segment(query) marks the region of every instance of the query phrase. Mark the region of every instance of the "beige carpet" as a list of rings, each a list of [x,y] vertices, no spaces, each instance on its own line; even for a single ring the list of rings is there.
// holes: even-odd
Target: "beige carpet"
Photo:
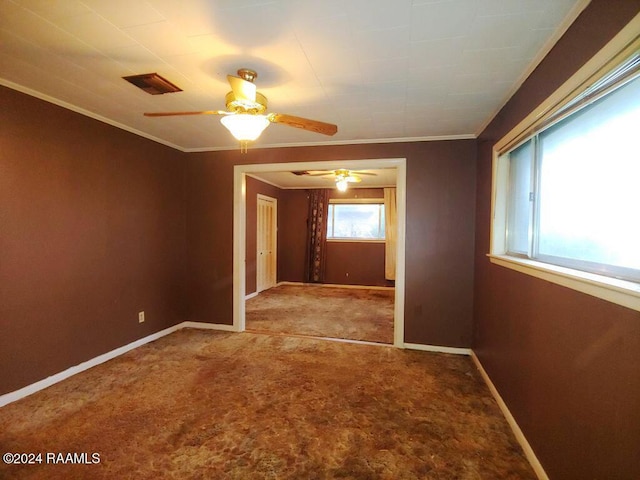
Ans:
[[[0,465],[1,479],[337,479],[488,479],[536,479],[492,397],[468,357],[410,351],[385,347],[273,335],[227,333],[185,329],[89,370],[24,399],[0,409],[0,451],[4,452],[58,453],[99,454],[99,463],[76,465],[44,462],[31,465]]]
[[[246,328],[251,331],[292,334],[366,341],[389,344],[393,343],[394,303],[395,291],[363,288],[348,288],[326,287],[318,285],[282,285],[262,292],[246,302]]]

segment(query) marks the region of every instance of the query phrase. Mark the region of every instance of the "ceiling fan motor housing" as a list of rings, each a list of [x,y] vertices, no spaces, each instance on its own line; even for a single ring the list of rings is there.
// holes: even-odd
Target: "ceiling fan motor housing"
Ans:
[[[251,69],[245,68],[241,68],[237,70],[237,73],[239,77],[245,80],[253,83],[255,79],[256,79],[258,75],[256,71]]]
[[[256,92],[256,100],[253,102],[247,99],[237,99],[233,91],[229,91],[226,95],[225,99],[227,110],[231,112],[240,113],[263,114],[267,108],[267,98],[259,92]]]

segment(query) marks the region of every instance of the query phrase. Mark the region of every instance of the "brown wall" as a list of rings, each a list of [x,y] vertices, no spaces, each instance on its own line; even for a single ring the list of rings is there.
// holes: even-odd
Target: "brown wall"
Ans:
[[[277,220],[278,235],[287,227],[281,211],[283,207],[283,190],[272,185],[260,181],[247,175],[246,180],[246,255],[245,259],[246,273],[246,294],[250,294],[256,292],[257,244],[257,195],[260,194],[268,196],[277,200],[278,215]],[[280,242],[278,240],[277,247],[277,259],[287,252],[281,250]]]
[[[307,190],[283,190],[283,201],[279,208],[279,216],[285,225],[278,233],[278,281],[305,282],[306,245],[307,241],[308,194]]]
[[[256,261],[257,197],[258,193],[269,196],[278,200],[277,277],[277,281],[304,282],[304,268],[306,251],[308,203],[308,194],[306,190],[291,190],[281,189],[247,176],[246,183],[246,236],[246,294],[254,293],[256,289]]]
[[[257,193],[278,199],[278,281],[305,282],[304,273],[307,237],[308,195],[307,190],[285,190],[247,176],[246,183],[246,295],[256,292],[256,237]],[[325,283],[331,284],[387,286],[394,284],[384,279],[384,243],[329,242],[327,246]],[[344,193],[331,189],[330,198],[383,198],[383,189],[351,189]]]
[[[476,141],[460,141],[251,150],[244,156],[237,152],[181,153],[0,86],[0,394],[12,391],[186,319],[231,324],[232,315],[233,164],[404,157],[408,159],[407,211],[406,342],[468,347],[471,343],[474,225],[476,216],[475,297],[475,350],[552,479],[594,478],[621,479],[636,478],[640,468],[637,447],[640,443],[640,313],[488,263],[485,256],[489,246],[491,146],[577,69],[640,10],[638,0],[593,0],[587,9],[481,136],[477,161],[477,207],[474,211]],[[280,266],[283,279],[301,279],[300,249]],[[286,203],[292,216],[300,212],[303,192],[288,191],[297,201]],[[290,229],[289,243],[299,246],[300,229]],[[148,315],[145,324],[137,324],[137,312],[143,308]]]
[[[252,149],[245,155],[235,151],[194,153],[189,155],[187,187],[188,197],[187,247],[190,320],[226,324],[232,324],[232,280],[233,168],[235,164],[271,163],[372,158],[407,158],[407,203],[405,335],[406,342],[464,347],[471,346],[472,326],[474,218],[476,141],[470,140],[315,147]]]
[[[0,264],[0,394],[13,391],[145,336],[185,320],[185,185],[184,154],[75,113],[0,86]],[[146,311],[146,323],[138,324],[138,310]]]
[[[640,474],[640,318],[639,313],[578,292],[491,264],[485,256],[489,250],[491,185],[491,152],[493,144],[511,129],[557,88],[606,43],[634,15],[640,11],[640,2],[594,0],[481,136],[479,143],[478,165],[475,279],[475,328],[474,349],[551,479],[636,479]]]
[[[383,286],[388,285],[384,277],[385,261],[385,243],[335,242],[327,242],[326,251],[326,267],[324,284]]]

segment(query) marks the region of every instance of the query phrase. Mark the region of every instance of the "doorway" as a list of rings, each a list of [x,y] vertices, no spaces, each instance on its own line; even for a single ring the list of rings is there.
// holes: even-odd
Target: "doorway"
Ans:
[[[257,214],[256,237],[257,250],[256,253],[256,292],[259,293],[275,286],[277,282],[277,199],[266,196],[267,195],[257,194]]]
[[[294,168],[298,170],[330,170],[338,168],[343,168],[356,170],[361,169],[391,168],[396,169],[397,209],[397,228],[396,277],[394,299],[394,327],[393,344],[397,347],[404,347],[404,306],[405,282],[406,181],[406,158],[394,158],[392,159],[377,159],[285,163],[244,165],[234,165],[234,237],[233,330],[238,331],[245,331],[245,296],[246,288],[245,284],[246,276],[245,262],[246,250],[246,175],[253,173],[290,171]]]

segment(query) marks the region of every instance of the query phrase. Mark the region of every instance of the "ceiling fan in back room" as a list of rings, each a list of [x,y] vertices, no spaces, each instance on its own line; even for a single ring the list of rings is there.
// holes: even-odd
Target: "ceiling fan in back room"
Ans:
[[[362,175],[368,175],[375,176],[375,173],[360,171],[353,171],[346,169],[338,169],[333,171],[320,171],[316,172],[302,171],[293,171],[293,175],[304,176],[302,175],[325,177],[333,177],[335,181],[336,187],[339,191],[346,191],[349,183],[358,183],[363,180],[359,177]]]
[[[249,142],[256,140],[269,124],[277,123],[330,136],[334,135],[337,131],[337,125],[286,114],[276,113],[266,114],[267,106],[267,98],[257,90],[256,86],[253,82],[257,78],[257,74],[254,70],[243,68],[237,71],[238,76],[226,75],[232,90],[225,96],[226,110],[143,113],[146,117],[155,117],[186,115],[222,115],[221,122],[240,143],[242,152],[246,152]]]

